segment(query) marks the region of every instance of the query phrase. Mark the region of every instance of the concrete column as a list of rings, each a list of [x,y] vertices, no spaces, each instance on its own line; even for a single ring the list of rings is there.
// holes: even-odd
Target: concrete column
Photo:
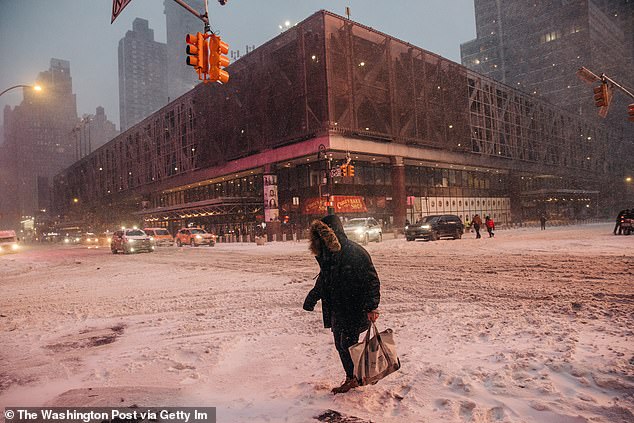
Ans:
[[[393,156],[391,159],[391,165],[392,197],[394,217],[394,227],[398,229],[404,227],[407,209],[407,202],[405,184],[405,167],[403,157],[397,156]]]

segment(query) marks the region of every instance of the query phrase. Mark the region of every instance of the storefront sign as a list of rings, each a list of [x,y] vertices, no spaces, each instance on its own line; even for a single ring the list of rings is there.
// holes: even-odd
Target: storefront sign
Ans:
[[[334,209],[335,213],[363,213],[368,211],[364,201],[363,197],[359,196],[333,196]],[[323,215],[327,213],[328,198],[311,198],[304,201],[302,209],[302,214],[307,215]]]

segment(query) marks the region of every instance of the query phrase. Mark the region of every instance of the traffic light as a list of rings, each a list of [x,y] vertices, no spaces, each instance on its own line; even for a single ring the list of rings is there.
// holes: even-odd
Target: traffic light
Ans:
[[[229,45],[221,40],[221,38],[212,34],[210,38],[209,46],[210,50],[209,65],[209,75],[211,81],[217,81],[223,83],[227,83],[229,79],[229,73],[223,69],[229,65],[230,61],[228,57],[224,56],[229,50]]]
[[[610,105],[612,97],[612,92],[611,88],[609,88],[607,83],[603,83],[599,86],[594,88],[594,98],[596,107],[607,107]]]
[[[188,56],[186,61],[188,66],[193,66],[199,76],[199,79],[204,80],[206,75],[209,71],[208,46],[208,42],[204,34],[199,32],[195,34],[186,34],[186,52]]]
[[[348,176],[348,169],[346,164],[344,164],[340,166],[341,172],[341,176],[343,177]]]
[[[346,167],[348,168],[347,170],[348,176],[352,177],[356,176],[354,174],[354,165],[350,164]]]
[[[634,103],[629,105],[628,106],[628,116],[629,116],[628,120],[634,122]]]

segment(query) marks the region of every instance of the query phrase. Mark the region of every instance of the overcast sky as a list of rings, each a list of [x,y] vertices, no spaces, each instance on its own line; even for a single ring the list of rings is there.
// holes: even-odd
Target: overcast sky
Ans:
[[[118,76],[117,50],[119,41],[131,27],[133,19],[140,17],[148,20],[157,41],[165,42],[165,20],[163,0],[132,0],[113,24],[110,24],[112,0],[0,0],[0,91],[13,85],[33,83],[39,72],[48,70],[51,57],[70,61],[73,90],[77,97],[78,114],[95,113],[96,106],[103,106],[109,119],[119,128]],[[351,19],[460,63],[460,44],[476,37],[473,0],[229,0],[227,5],[221,7],[216,0],[208,0],[212,30],[219,33],[232,49],[244,53],[246,45],[260,45],[280,33],[278,26],[287,20],[293,23],[299,22],[318,10],[325,9],[343,16],[347,5],[351,8]],[[16,88],[0,97],[0,106],[3,111],[6,104],[14,106],[22,101],[22,91]],[[4,119],[0,112],[0,123]]]

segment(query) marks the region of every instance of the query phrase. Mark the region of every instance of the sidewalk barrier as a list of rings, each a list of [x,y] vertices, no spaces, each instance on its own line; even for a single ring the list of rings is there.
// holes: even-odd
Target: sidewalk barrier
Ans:
[[[265,245],[266,243],[266,238],[264,237],[260,237],[256,236],[255,239],[255,241],[256,245],[260,246],[261,245]]]

